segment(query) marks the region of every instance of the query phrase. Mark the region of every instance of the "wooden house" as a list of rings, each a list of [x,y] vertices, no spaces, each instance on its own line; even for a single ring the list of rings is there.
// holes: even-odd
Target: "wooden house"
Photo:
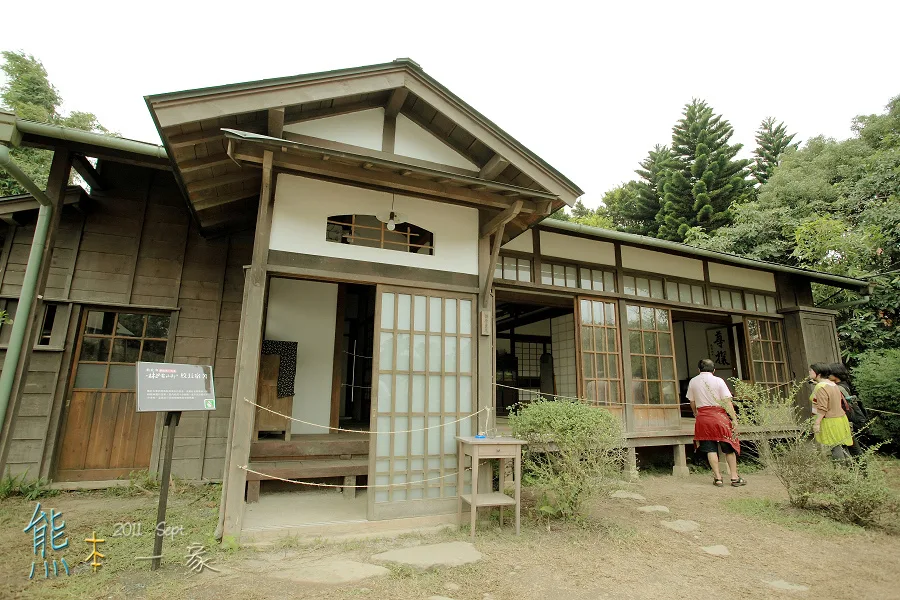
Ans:
[[[682,390],[700,358],[715,357],[722,374],[778,386],[804,376],[808,362],[839,359],[833,311],[813,306],[812,282],[866,292],[866,282],[720,254],[654,239],[548,220],[549,215],[583,194],[577,186],[406,58],[381,65],[151,96],[145,100],[163,141],[162,147],[7,118],[6,142],[55,150],[48,195],[55,208],[31,311],[18,309],[39,206],[29,195],[0,199],[0,214],[6,223],[0,258],[0,300],[15,320],[17,311],[27,319],[27,345],[13,365],[15,377],[0,444],[0,464],[6,472],[48,477],[61,486],[105,482],[158,466],[162,417],[134,411],[134,362],[148,360],[213,365],[217,395],[216,411],[185,414],[176,432],[173,473],[190,479],[223,481],[222,534],[240,536],[246,511],[267,475],[289,480],[343,477],[346,485],[367,481],[365,518],[371,521],[441,515],[456,518],[456,436],[503,429],[508,407],[540,393],[582,398],[622,415],[630,447],[671,445],[678,472],[693,431]],[[66,186],[73,168],[90,190]],[[5,351],[11,324],[0,327],[0,350]]]

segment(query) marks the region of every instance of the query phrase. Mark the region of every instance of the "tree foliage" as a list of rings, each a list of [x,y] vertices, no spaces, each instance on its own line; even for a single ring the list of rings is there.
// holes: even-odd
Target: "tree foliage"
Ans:
[[[731,223],[731,204],[744,200],[749,190],[747,167],[750,161],[735,158],[743,145],[729,143],[734,131],[729,122],[720,115],[714,114],[713,109],[702,100],[695,99],[685,107],[683,116],[673,128],[671,160],[664,172],[662,201],[656,217],[659,227],[656,237],[682,242],[690,228],[697,227],[709,232]]]
[[[559,210],[549,216],[550,219],[577,223],[589,226],[607,229],[613,229],[614,225],[603,206],[593,210],[584,205],[580,198],[571,209],[571,213],[567,212],[565,208]]]
[[[875,286],[869,303],[842,309],[838,321],[838,329],[846,359],[853,364],[864,351],[900,347],[900,183],[900,100],[899,96],[890,101],[884,114],[859,116],[853,122],[854,138],[842,141],[818,137],[810,139],[802,149],[787,148],[778,165],[759,189],[757,199],[732,206],[733,223],[712,233],[696,229],[689,231],[685,241],[693,245],[785,264],[869,279]],[[816,286],[815,291],[819,302],[830,305],[859,299],[855,293]]]
[[[796,134],[788,134],[784,122],[776,124],[775,117],[767,117],[761,123],[756,135],[757,148],[754,152],[753,176],[760,185],[765,184],[780,161],[781,157],[787,149],[792,148],[796,149],[797,145],[791,143]]]
[[[73,111],[67,115],[60,114],[62,98],[56,88],[50,83],[47,72],[42,63],[33,56],[20,51],[2,51],[0,55],[4,60],[0,66],[8,81],[0,90],[0,104],[16,113],[19,118],[60,125],[105,134],[111,133],[100,124],[96,116],[89,112]],[[30,178],[41,187],[45,187],[52,157],[52,152],[33,148],[13,148],[10,153],[16,162]],[[0,196],[24,193],[24,189],[4,171],[0,171]]]

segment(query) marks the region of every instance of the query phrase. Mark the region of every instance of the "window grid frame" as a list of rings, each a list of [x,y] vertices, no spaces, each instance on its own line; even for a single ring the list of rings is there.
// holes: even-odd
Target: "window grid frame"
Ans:
[[[614,299],[579,296],[577,300],[576,343],[581,359],[577,367],[579,392],[579,396],[593,406],[606,407],[624,419],[624,376],[622,360],[621,331],[618,301]],[[595,323],[595,305],[602,305],[602,323]],[[606,386],[605,400],[601,402],[599,398],[599,387],[601,383]],[[602,332],[601,339],[605,340],[603,350],[599,349],[596,342],[598,331]],[[604,362],[605,377],[600,377],[599,360]],[[610,331],[614,342],[614,350],[609,350]],[[610,364],[615,365],[615,377],[610,376]],[[592,370],[590,375],[585,366],[587,360]],[[615,398],[609,393],[615,383]],[[592,386],[596,386],[597,393],[591,393]],[[587,337],[585,329],[591,332]],[[586,307],[591,310],[586,314]],[[589,315],[590,321],[585,320]]]
[[[772,388],[782,387],[790,383],[787,367],[784,336],[780,321],[774,319],[760,318],[747,318],[745,322],[745,334],[747,341],[747,351],[750,364],[750,373],[751,381]],[[761,367],[763,377],[761,380],[757,375],[757,365]],[[766,348],[770,349],[768,355],[772,358],[766,358]],[[755,354],[754,349],[759,349]]]
[[[631,374],[632,386],[640,381],[643,389],[643,401],[639,403],[636,397],[632,398],[634,406],[671,408],[679,406],[679,398],[678,377],[674,344],[674,334],[671,309],[645,305],[631,304],[626,304],[626,310],[630,355],[632,364],[628,365]],[[657,363],[657,378],[648,378],[647,358],[655,359]],[[672,379],[663,377],[662,359],[670,359],[672,368]],[[659,392],[659,402],[655,403],[650,401],[650,383],[657,384]],[[659,339],[659,334],[667,334],[669,338],[668,349],[670,353],[663,353]],[[645,338],[648,334],[652,334],[655,340],[656,352],[648,352]],[[664,383],[671,383],[674,396],[673,401],[665,401]],[[651,311],[653,316],[653,328],[644,327],[644,311]],[[666,313],[667,329],[658,329],[658,315],[660,311]],[[641,342],[638,353],[632,348],[631,337],[635,333],[639,334]],[[642,377],[635,375],[633,362],[636,357],[640,357]],[[638,309],[637,326],[633,326],[631,322],[631,309]]]
[[[405,251],[411,253],[433,256],[435,252],[433,232],[408,222],[401,224],[410,227],[414,227],[431,236],[431,244],[415,244],[411,242],[412,235],[421,235],[413,232],[408,228],[404,231],[397,229],[391,231],[387,229],[387,224],[381,221],[374,215],[352,214],[348,215],[333,215],[326,218],[326,242],[343,244],[345,240],[362,240],[371,242],[378,241],[378,246],[358,246],[397,251]],[[349,236],[342,234],[339,240],[328,240],[328,225],[336,225],[345,228],[349,227],[350,232]],[[365,237],[356,235],[356,230],[366,230],[377,231],[379,236],[375,238]],[[379,226],[367,225],[357,222],[357,217],[371,217],[377,221]],[[399,242],[386,239],[386,235],[400,235],[406,238],[406,242]],[[335,219],[350,217],[350,223],[340,221]],[[428,249],[427,254],[419,253],[420,249]]]

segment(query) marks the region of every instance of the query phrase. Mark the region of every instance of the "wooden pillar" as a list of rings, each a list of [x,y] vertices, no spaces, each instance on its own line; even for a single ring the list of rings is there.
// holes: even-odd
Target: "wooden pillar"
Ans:
[[[634,447],[627,448],[626,461],[626,473],[631,480],[638,479],[639,475],[637,464],[636,448]]]
[[[494,346],[495,326],[493,290],[484,288],[488,278],[488,270],[492,268],[490,238],[486,237],[481,237],[478,245],[479,287],[480,291],[476,308],[479,312],[478,324],[477,361],[477,383],[478,397],[477,408],[486,412],[479,413],[474,433],[485,431],[489,421],[492,427],[496,427],[496,420],[494,380],[494,369],[495,355]]]
[[[620,343],[622,362],[622,385],[623,389],[622,399],[625,403],[624,410],[624,423],[626,432],[634,432],[637,428],[635,421],[630,348],[629,331],[627,313],[626,299],[621,298],[617,301],[618,309]],[[616,273],[616,291],[621,294],[624,288],[624,276],[622,262],[621,245],[615,244]]]
[[[236,378],[231,437],[227,465],[227,482],[223,488],[224,515],[223,536],[232,536],[239,541],[242,528],[246,473],[241,467],[247,467],[255,413],[254,407],[243,400],[256,401],[267,284],[267,265],[274,201],[273,152],[266,150],[263,155],[262,180],[251,265],[247,275],[247,290],[244,308],[244,317],[239,350],[240,361],[237,365],[235,373]]]
[[[58,230],[71,168],[72,158],[68,150],[63,148],[56,148],[52,160],[45,194],[53,204],[49,230],[44,244],[43,258],[38,276],[36,291],[26,326],[23,348],[18,362],[15,366],[16,371],[5,422],[0,437],[2,444],[0,448],[0,476],[5,471],[9,443],[12,437],[16,415],[25,386],[27,374],[38,331],[42,323],[44,307],[43,298],[47,279],[53,256],[53,250],[56,234]],[[20,305],[17,310],[17,315],[26,315],[26,309]],[[37,472],[31,476],[36,477]]]

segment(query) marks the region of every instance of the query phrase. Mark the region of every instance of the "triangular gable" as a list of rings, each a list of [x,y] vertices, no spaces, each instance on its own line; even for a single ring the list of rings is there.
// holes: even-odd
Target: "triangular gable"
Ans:
[[[395,154],[447,165],[478,171],[479,167],[470,160],[443,142],[430,132],[415,123],[403,114],[398,114],[396,124],[396,137],[394,149]]]
[[[383,107],[326,117],[285,125],[284,132],[305,135],[374,150],[382,150],[384,111]]]

